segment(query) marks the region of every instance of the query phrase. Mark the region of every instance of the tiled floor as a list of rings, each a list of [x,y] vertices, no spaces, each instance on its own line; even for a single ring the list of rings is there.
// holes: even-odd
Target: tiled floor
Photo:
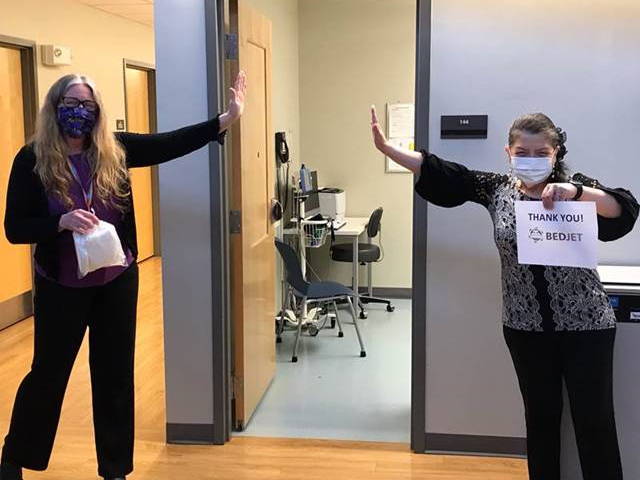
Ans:
[[[345,333],[344,338],[337,338],[337,330],[324,330],[316,337],[302,336],[298,363],[290,363],[295,331],[285,332],[282,344],[278,345],[277,374],[273,384],[242,435],[276,437],[338,439],[409,443],[410,428],[411,334],[411,301],[405,299],[394,301],[396,312],[388,313],[383,306],[370,305],[368,319],[359,321],[368,356],[360,359],[360,351],[349,311],[342,308],[340,315]]]

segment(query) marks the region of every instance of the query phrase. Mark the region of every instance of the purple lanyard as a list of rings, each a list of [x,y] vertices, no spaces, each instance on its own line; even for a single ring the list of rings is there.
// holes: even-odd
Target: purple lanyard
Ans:
[[[71,161],[67,159],[69,167],[71,171],[72,175],[80,187],[88,211],[95,213],[92,207],[93,193],[93,181],[91,181],[88,192],[85,189],[83,185],[78,172],[75,166]]]

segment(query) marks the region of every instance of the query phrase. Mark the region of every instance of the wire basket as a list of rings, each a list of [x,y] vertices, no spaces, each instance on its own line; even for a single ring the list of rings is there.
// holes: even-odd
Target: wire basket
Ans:
[[[301,222],[303,230],[305,242],[305,246],[311,248],[319,248],[324,244],[329,230],[327,220],[304,220]]]

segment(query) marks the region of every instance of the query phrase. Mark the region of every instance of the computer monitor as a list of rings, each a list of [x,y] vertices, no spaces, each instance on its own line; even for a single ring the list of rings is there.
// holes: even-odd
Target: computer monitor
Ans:
[[[318,192],[318,186],[317,171],[310,171],[310,190],[311,192],[307,198],[304,203],[305,211],[305,216],[306,218],[314,216],[320,213],[320,202]]]

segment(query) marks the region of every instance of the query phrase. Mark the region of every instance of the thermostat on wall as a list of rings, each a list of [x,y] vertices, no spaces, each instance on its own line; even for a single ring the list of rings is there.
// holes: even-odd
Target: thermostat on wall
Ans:
[[[72,55],[71,48],[58,45],[42,45],[42,61],[44,65],[52,66],[72,65]]]

